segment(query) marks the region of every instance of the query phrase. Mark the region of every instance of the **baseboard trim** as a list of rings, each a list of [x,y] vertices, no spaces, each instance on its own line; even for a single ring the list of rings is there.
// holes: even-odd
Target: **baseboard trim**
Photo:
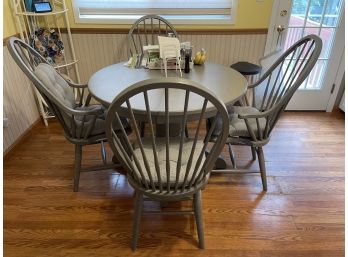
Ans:
[[[3,154],[3,159],[4,161],[9,158],[12,154],[13,152],[22,141],[28,137],[29,137],[31,130],[42,120],[40,116],[39,118],[32,123],[17,139],[13,142],[13,144],[6,149]]]

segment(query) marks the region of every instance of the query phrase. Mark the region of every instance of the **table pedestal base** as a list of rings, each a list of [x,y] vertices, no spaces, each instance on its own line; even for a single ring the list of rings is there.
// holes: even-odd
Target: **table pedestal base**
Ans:
[[[226,169],[227,166],[226,163],[225,159],[222,156],[218,156],[217,160],[216,160],[214,169],[218,169],[216,170],[222,169]]]

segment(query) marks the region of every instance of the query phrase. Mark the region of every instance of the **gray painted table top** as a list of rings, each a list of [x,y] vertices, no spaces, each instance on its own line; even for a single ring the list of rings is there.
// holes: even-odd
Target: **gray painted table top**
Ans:
[[[186,79],[196,82],[212,91],[214,95],[227,105],[231,105],[245,93],[247,85],[246,79],[238,72],[228,67],[208,62],[200,66],[196,66],[187,74],[183,73],[182,79],[177,71],[171,70],[168,71],[168,77],[177,78],[178,82]],[[132,69],[124,66],[124,62],[108,66],[100,70],[93,74],[88,83],[89,90],[93,97],[100,101],[103,105],[108,106],[118,94],[132,85],[138,82],[149,79],[155,79],[161,81],[165,81],[164,71],[143,69]],[[164,90],[155,91],[150,93],[149,92],[150,107],[152,111],[162,111],[164,103]],[[176,106],[181,107],[184,102],[185,92],[178,92],[172,89],[169,94],[172,104],[170,104],[170,110],[175,112]],[[201,110],[202,106],[202,102],[197,99],[197,101],[191,101],[187,111],[194,112]],[[134,109],[145,110],[145,104],[142,96],[131,102]]]

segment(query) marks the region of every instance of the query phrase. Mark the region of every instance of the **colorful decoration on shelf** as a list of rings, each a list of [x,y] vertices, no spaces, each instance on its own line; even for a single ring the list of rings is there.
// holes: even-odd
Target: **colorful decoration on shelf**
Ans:
[[[29,44],[36,50],[52,65],[61,63],[63,61],[64,53],[64,47],[59,33],[58,33],[53,29],[49,30],[46,28],[38,28],[30,37]]]

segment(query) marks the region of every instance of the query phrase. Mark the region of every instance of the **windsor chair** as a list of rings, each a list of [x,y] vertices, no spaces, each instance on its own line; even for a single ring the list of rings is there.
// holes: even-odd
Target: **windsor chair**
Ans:
[[[270,140],[271,133],[284,110],[295,92],[307,78],[317,61],[319,57],[322,47],[322,41],[317,35],[308,35],[298,41],[283,53],[267,71],[262,75],[258,81],[248,87],[252,92],[252,106],[234,106],[230,108],[229,120],[230,122],[229,135],[226,142],[234,169],[217,171],[215,172],[235,172],[236,166],[232,145],[243,145],[252,147],[253,158],[255,161],[257,154],[262,182],[263,190],[267,192],[267,182],[265,162],[263,148]],[[214,135],[219,135],[219,126],[214,130]],[[254,171],[244,171],[252,173]]]
[[[228,116],[225,105],[215,97],[213,93],[194,82],[185,79],[175,78],[168,78],[164,81],[153,79],[138,82],[119,94],[110,105],[106,121],[106,133],[111,147],[114,153],[127,170],[127,177],[130,184],[135,189],[135,196],[133,226],[132,249],[136,249],[138,240],[140,221],[143,210],[144,197],[160,202],[181,201],[193,198],[193,211],[176,211],[177,214],[195,214],[200,248],[204,248],[204,238],[201,207],[201,191],[208,181],[210,173],[220,152],[224,146],[228,133]],[[194,138],[187,138],[183,129],[178,137],[170,137],[171,123],[181,123],[182,127],[189,121],[195,121],[193,128]],[[217,118],[215,118],[209,131],[205,131],[204,118],[220,116],[221,133],[216,137],[214,142],[209,143]],[[134,133],[129,135],[121,128],[122,134],[115,134],[111,125],[116,121],[119,125],[121,116],[128,117]],[[163,90],[164,94],[163,106],[151,106],[151,93],[157,90]],[[138,121],[148,122],[151,136],[141,137],[138,126]],[[165,137],[157,137],[155,133],[156,124],[163,124],[165,128]],[[146,110],[133,109],[132,101],[145,101]],[[200,101],[202,108],[198,111],[190,111],[190,103]],[[169,97],[169,91],[177,90],[175,99]]]
[[[130,55],[131,56],[137,55],[143,57],[144,53],[143,48],[144,45],[159,45],[158,36],[167,36],[170,34],[174,37],[178,38],[178,34],[175,29],[173,25],[167,20],[160,16],[156,15],[145,15],[137,20],[132,26],[128,34],[128,38]],[[144,136],[145,127],[146,123],[143,122],[140,124],[141,136]],[[185,128],[186,132],[187,132],[186,126]]]
[[[73,88],[79,88],[84,90],[88,85],[75,84],[70,81],[65,80],[39,53],[23,41],[15,37],[11,37],[7,44],[9,52],[19,67],[31,81],[42,97],[48,105],[63,128],[65,137],[69,141],[75,145],[75,159],[74,182],[73,191],[78,191],[79,186],[80,172],[102,170],[120,166],[121,165],[108,164],[104,143],[106,141],[105,128],[105,122],[106,110],[100,105],[88,105],[92,96],[89,95],[85,104],[83,104],[83,90],[78,103],[76,103]],[[81,168],[82,156],[82,147],[86,145],[96,144],[101,143],[101,150],[103,165],[85,168]],[[125,130],[129,131],[126,120],[122,119],[122,126],[126,126]],[[120,129],[114,126],[115,130]]]
[[[173,26],[170,22],[163,18],[159,16],[155,15],[147,15],[138,19],[132,26],[128,34],[130,56],[133,56],[135,54],[144,54],[143,47],[145,45],[158,45],[158,36],[168,36],[170,35],[178,38],[178,34]]]

